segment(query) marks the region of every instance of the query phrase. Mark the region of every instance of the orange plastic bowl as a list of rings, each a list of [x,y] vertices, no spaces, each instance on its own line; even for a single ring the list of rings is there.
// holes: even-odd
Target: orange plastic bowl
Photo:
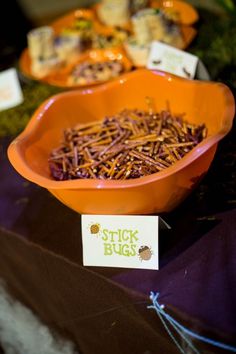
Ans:
[[[25,130],[10,145],[8,151],[9,158],[12,164],[19,173],[27,179],[47,189],[63,203],[77,212],[95,214],[148,214],[166,212],[170,211],[183,201],[207,171],[214,156],[218,142],[228,133],[231,128],[234,114],[234,100],[230,91],[225,85],[218,83],[194,81],[179,78],[163,72],[152,72],[144,69],[126,74],[116,80],[96,88],[63,93],[50,98],[38,108]],[[206,123],[208,130],[208,137],[177,163],[163,171],[137,179],[121,181],[109,180],[82,180],[56,181],[51,178],[48,163],[48,158],[52,149],[58,146],[62,136],[63,129],[78,124],[101,119],[105,116],[114,114],[125,108],[132,108],[147,109],[145,102],[145,96],[153,97],[158,111],[165,109],[168,102],[173,113],[186,113],[186,119],[190,122],[199,124]]]

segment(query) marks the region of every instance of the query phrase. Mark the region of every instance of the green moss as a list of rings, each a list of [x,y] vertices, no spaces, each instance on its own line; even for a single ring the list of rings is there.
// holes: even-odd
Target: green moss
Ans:
[[[200,10],[200,21],[198,31],[198,35],[192,46],[189,49],[189,51],[201,58],[204,63],[207,67],[213,80],[218,80],[226,82],[236,90],[236,84],[235,79],[232,74],[236,67],[236,17],[234,14],[216,15],[205,10]]]
[[[43,101],[52,95],[57,93],[61,91],[60,89],[47,85],[46,85],[33,82],[23,86],[24,102],[20,105],[16,107],[0,112],[0,137],[7,136],[14,136],[20,133],[25,127],[34,112]]]

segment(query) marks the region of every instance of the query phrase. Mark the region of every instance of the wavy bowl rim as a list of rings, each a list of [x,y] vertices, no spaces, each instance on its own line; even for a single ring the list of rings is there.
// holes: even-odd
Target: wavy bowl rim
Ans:
[[[158,181],[178,172],[203,155],[208,150],[216,144],[228,134],[232,127],[235,111],[235,104],[234,97],[230,89],[223,83],[205,81],[191,80],[186,79],[158,70],[154,70],[140,69],[130,73],[123,74],[120,78],[96,87],[87,89],[68,91],[57,94],[50,97],[40,105],[33,115],[22,133],[17,136],[10,144],[7,152],[9,160],[18,173],[28,180],[41,186],[48,189],[62,189],[64,190],[79,189],[83,190],[88,189],[112,189],[133,188]],[[153,75],[153,74],[167,80],[170,79],[184,82],[190,84],[203,85],[207,84],[216,85],[223,91],[225,101],[227,101],[227,108],[225,111],[223,121],[229,122],[218,133],[205,139],[180,160],[173,165],[162,171],[143,177],[127,180],[111,180],[89,179],[79,179],[62,181],[58,181],[45,177],[38,173],[32,170],[21,156],[21,146],[22,142],[29,138],[41,123],[40,120],[46,110],[57,100],[63,97],[74,95],[75,96],[87,94],[91,94],[95,92],[103,91],[125,82],[133,77],[140,75]]]

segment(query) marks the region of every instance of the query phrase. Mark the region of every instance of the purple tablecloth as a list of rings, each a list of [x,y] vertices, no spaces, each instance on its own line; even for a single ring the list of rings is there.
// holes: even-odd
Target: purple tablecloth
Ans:
[[[160,292],[160,302],[166,305],[166,310],[194,331],[231,344],[235,343],[236,333],[236,246],[235,171],[235,166],[228,164],[228,155],[223,162],[226,150],[232,145],[232,135],[221,146],[214,163],[206,178],[194,193],[173,213],[163,216],[173,229],[161,231],[160,238],[160,270],[156,271],[90,267],[82,267],[82,250],[80,228],[80,216],[63,205],[47,192],[39,187],[27,182],[14,171],[7,160],[6,153],[7,140],[2,141],[1,150],[0,221],[0,277],[5,280],[11,293],[28,306],[47,324],[75,342],[81,352],[87,354],[118,353],[179,353],[168,336],[154,311],[147,309],[150,290]],[[213,347],[195,343],[204,352],[218,352]]]

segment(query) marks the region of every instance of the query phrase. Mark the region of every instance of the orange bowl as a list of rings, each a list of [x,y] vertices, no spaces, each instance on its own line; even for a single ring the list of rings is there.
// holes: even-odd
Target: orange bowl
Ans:
[[[182,79],[164,72],[152,72],[145,69],[123,75],[118,79],[95,88],[62,93],[52,97],[42,104],[34,114],[26,128],[9,146],[8,155],[12,164],[19,173],[27,179],[47,189],[63,203],[77,212],[95,214],[146,214],[166,212],[170,211],[178,205],[187,196],[206,173],[214,156],[218,142],[228,133],[231,128],[234,114],[234,100],[230,90],[224,85],[220,83],[204,82]],[[145,96],[153,97],[157,111],[165,109],[168,102],[172,113],[177,114],[185,112],[186,118],[189,122],[198,124],[205,123],[208,129],[208,137],[197,146],[181,160],[174,165],[160,172],[139,179],[116,181],[118,180],[101,180],[91,179],[83,180],[55,181],[50,175],[48,163],[48,158],[52,149],[59,145],[64,129],[75,125],[101,119],[106,116],[116,113],[125,108],[133,108],[146,109]]]
[[[180,22],[179,24],[183,40],[181,44],[178,48],[184,50],[189,46],[197,34],[197,30],[188,25],[198,20],[198,15],[195,9],[190,5],[182,1],[175,0],[173,1],[163,1],[155,0],[151,1],[151,7],[158,8],[170,9],[179,13],[180,17]],[[31,60],[28,48],[25,48],[21,54],[19,61],[19,67],[22,73],[28,78],[59,87],[68,88],[78,88],[81,86],[68,84],[68,79],[71,68],[70,64],[56,70],[47,76],[40,78],[33,75],[31,68]],[[113,27],[106,26],[100,22],[96,15],[100,4],[96,4],[90,9],[80,9],[74,10],[56,20],[50,24],[57,36],[63,29],[72,25],[76,18],[83,17],[92,20],[96,32],[105,35],[111,34],[115,31]],[[113,48],[107,48],[108,50],[120,51],[123,56],[125,63],[125,67],[128,59],[121,47]],[[89,54],[88,52],[81,55],[79,62],[84,61]],[[132,26],[130,22],[123,28],[132,32]],[[105,56],[106,54],[106,48],[105,50]]]

